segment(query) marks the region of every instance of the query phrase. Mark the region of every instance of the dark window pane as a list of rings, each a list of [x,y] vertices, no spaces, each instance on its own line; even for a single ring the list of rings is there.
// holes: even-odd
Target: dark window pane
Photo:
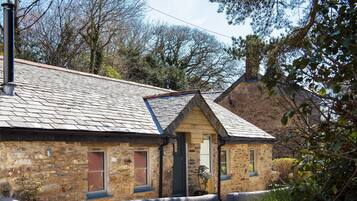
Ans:
[[[147,152],[145,151],[135,151],[134,154],[134,164],[135,168],[146,168],[147,166]]]
[[[227,162],[227,154],[226,150],[222,150],[221,153],[221,161],[222,163]]]
[[[88,152],[88,170],[91,171],[100,171],[104,170],[104,152]]]
[[[249,166],[248,168],[249,172],[255,172],[255,155],[254,150],[250,150],[249,155]]]
[[[250,159],[248,160],[253,161],[254,161],[254,150],[250,150]]]
[[[250,163],[249,166],[249,172],[255,172],[254,167],[254,163]]]
[[[222,164],[221,165],[221,175],[226,176],[227,174],[227,165],[228,164],[224,163]]]
[[[142,186],[147,185],[147,173],[146,169],[135,169],[135,185],[138,186]]]
[[[227,152],[226,150],[222,150],[221,153],[221,175],[225,176],[228,175],[228,171],[227,158]]]
[[[102,172],[88,172],[88,191],[90,192],[104,190],[104,173]]]

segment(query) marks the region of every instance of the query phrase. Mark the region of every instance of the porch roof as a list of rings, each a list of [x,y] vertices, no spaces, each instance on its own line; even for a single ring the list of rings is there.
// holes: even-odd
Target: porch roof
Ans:
[[[198,91],[191,91],[187,92],[182,92],[162,94],[155,96],[144,97],[148,104],[157,122],[157,126],[162,130],[162,133],[172,133],[179,124],[192,109],[194,106],[198,106],[202,111],[211,124],[222,137],[234,137],[254,139],[262,139],[273,140],[275,138],[256,126],[241,118],[213,101],[206,98]]]

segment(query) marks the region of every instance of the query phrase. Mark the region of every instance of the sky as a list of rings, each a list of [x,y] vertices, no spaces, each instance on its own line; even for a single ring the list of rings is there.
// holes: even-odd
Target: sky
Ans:
[[[229,26],[224,13],[217,13],[218,8],[218,4],[209,2],[209,0],[147,0],[147,13],[146,20],[150,22],[161,22],[170,24],[181,25],[187,25],[193,28],[193,26],[167,16],[161,13],[150,8],[151,7],[160,11],[168,14],[175,17],[193,24],[220,34],[216,34],[211,32],[207,32],[213,35],[219,40],[227,44],[231,44],[231,37],[245,36],[252,33],[252,31],[249,24],[239,26],[235,25],[230,25]],[[221,34],[226,36],[218,35]]]

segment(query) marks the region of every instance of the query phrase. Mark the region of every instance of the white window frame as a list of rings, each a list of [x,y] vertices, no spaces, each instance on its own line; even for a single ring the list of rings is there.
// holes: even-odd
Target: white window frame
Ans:
[[[144,148],[146,149],[138,149],[134,150],[134,155],[136,151],[137,152],[146,152],[147,156],[147,169],[146,167],[147,175],[147,183],[146,185],[134,186],[134,188],[151,188],[152,179],[151,174],[151,161],[150,152],[148,148]],[[134,183],[135,181],[135,157],[134,159]]]
[[[230,156],[229,158],[230,154],[228,149],[223,149],[221,150],[226,152],[226,159],[227,173],[228,174],[224,175],[221,174],[221,177],[229,177],[230,173]],[[222,161],[221,159],[221,164],[219,165],[222,165]]]
[[[87,189],[87,193],[88,195],[102,193],[108,193],[108,172],[107,157],[107,153],[105,149],[101,148],[91,148],[88,150],[88,154],[90,152],[103,152],[104,158],[104,169],[103,167],[104,173],[104,189],[99,191],[89,191],[89,189]],[[87,183],[88,185],[88,180]]]
[[[209,155],[208,153],[209,157],[209,171],[211,174],[213,169],[212,164],[212,137],[209,135],[203,135],[202,138],[203,141],[205,137],[207,137],[209,141]],[[200,165],[202,165],[201,162],[201,152],[200,155]],[[201,145],[200,147],[200,153],[201,151]]]
[[[256,150],[252,148],[250,150],[249,148],[248,157],[248,170],[249,176],[256,176],[258,175],[257,168],[256,152]],[[254,156],[253,163],[253,172],[250,172],[249,170],[249,166],[251,162],[250,155],[251,155],[250,152],[253,151],[253,158]]]

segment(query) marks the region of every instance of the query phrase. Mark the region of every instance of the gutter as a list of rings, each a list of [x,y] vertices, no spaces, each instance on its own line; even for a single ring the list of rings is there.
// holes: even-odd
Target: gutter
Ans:
[[[164,145],[165,147],[168,143],[169,145],[169,137],[165,137],[167,138],[164,138],[162,145],[161,143],[159,149],[160,154],[159,161],[159,198],[162,198],[163,196],[163,172],[164,166],[163,168],[164,164]]]
[[[217,182],[218,180],[217,192],[218,200],[222,201],[221,200],[221,151],[222,145],[223,147],[226,143],[225,140],[224,140],[221,138],[220,137],[217,148],[218,156],[218,171]]]
[[[232,136],[230,137],[226,137],[220,138],[228,144],[261,144],[263,143],[272,144],[277,140],[274,138],[258,138],[240,137],[236,137]]]
[[[141,143],[144,141],[150,144],[162,144],[163,140],[169,136],[166,135],[130,132],[101,131],[94,131],[57,129],[48,129],[26,128],[7,128],[0,127],[0,141],[57,141],[80,142],[120,142]]]

